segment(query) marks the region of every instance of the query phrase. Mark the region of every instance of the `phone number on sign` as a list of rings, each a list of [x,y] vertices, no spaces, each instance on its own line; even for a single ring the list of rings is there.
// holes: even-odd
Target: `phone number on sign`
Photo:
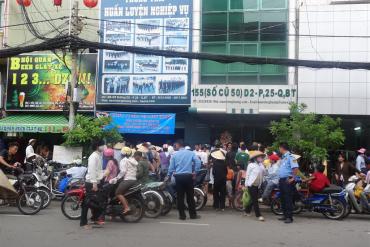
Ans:
[[[192,97],[205,97],[203,98],[211,97],[236,97],[241,98],[245,97],[256,98],[268,98],[273,97],[286,98],[295,97],[298,89],[249,89],[235,88],[229,89],[228,87],[220,88],[216,87],[210,88],[198,88],[192,89]]]

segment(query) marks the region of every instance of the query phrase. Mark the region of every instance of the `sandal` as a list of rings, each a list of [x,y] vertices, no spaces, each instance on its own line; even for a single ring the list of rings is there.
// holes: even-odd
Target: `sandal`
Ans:
[[[131,210],[129,207],[128,209],[123,211],[122,213],[123,215],[127,215]]]

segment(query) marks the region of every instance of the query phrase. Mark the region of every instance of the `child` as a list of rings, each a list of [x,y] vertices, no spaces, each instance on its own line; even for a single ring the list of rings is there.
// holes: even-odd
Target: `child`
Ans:
[[[329,187],[330,186],[330,182],[327,177],[323,174],[325,170],[325,166],[321,164],[318,164],[316,168],[316,172],[312,174],[312,176],[307,179],[303,180],[305,182],[310,182],[309,187],[310,192],[315,193],[320,193],[325,187]]]
[[[227,168],[227,179],[226,186],[227,194],[229,202],[229,207],[232,207],[233,189],[232,182],[233,182],[234,176],[234,172],[229,165]]]

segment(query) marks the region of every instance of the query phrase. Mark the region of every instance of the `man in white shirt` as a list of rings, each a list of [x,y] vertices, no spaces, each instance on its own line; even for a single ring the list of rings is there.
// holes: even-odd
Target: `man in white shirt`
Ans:
[[[89,206],[87,203],[89,200],[89,195],[93,195],[94,193],[98,192],[98,187],[100,187],[104,174],[102,167],[103,162],[102,159],[102,153],[104,149],[104,145],[103,141],[99,140],[97,141],[93,141],[92,148],[93,152],[88,159],[88,165],[86,179],[85,183],[86,195],[81,207],[82,209],[81,215],[80,226],[86,229],[90,229],[91,228],[88,224],[87,218]],[[99,221],[99,218],[103,212],[103,208],[98,208],[91,209],[92,215],[92,219],[94,223],[99,225],[103,225],[104,223],[103,221]]]
[[[28,157],[31,157],[32,154],[35,154],[34,147],[37,141],[36,139],[30,139],[28,143],[28,147],[27,145],[26,149],[25,153],[26,151],[25,162]]]

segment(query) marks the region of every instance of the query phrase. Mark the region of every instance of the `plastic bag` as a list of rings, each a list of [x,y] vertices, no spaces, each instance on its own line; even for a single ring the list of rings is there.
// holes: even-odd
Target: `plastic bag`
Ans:
[[[251,197],[249,193],[248,189],[244,189],[243,192],[242,201],[244,209],[245,208],[249,206],[251,202]]]

